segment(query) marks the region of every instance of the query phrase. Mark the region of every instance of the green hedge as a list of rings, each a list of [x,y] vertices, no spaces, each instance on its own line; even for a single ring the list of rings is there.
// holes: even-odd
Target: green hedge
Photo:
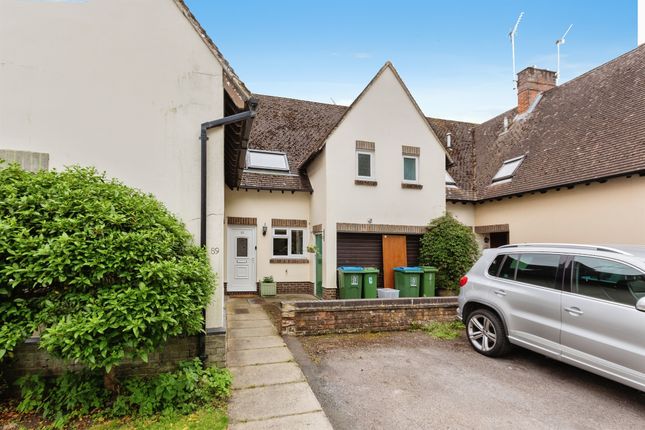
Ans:
[[[171,336],[196,333],[203,327],[201,311],[207,304],[214,290],[215,282],[205,251],[194,244],[184,225],[155,198],[110,179],[90,168],[71,167],[61,172],[54,171],[26,172],[16,165],[0,166],[0,358],[10,355],[16,344],[25,340],[37,329],[41,330],[41,347],[57,357],[85,364],[88,368],[109,370],[126,358],[140,358],[147,362],[147,355]]]
[[[420,257],[422,265],[430,265],[438,268],[436,287],[457,291],[459,279],[473,266],[479,256],[480,252],[475,235],[470,227],[465,226],[448,214],[431,221],[427,232],[422,236],[421,243]]]

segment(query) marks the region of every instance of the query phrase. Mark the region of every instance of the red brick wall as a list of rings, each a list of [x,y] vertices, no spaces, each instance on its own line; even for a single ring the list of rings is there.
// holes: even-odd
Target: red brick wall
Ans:
[[[314,295],[314,285],[312,282],[305,281],[301,282],[277,282],[277,294],[307,294]]]
[[[456,319],[457,297],[433,297],[425,298],[381,299],[286,302],[282,303],[282,334],[301,335],[316,335],[320,334],[404,330],[409,329],[413,323],[420,323],[432,321],[448,321]]]
[[[336,300],[338,297],[338,289],[336,288],[323,288],[322,300]]]

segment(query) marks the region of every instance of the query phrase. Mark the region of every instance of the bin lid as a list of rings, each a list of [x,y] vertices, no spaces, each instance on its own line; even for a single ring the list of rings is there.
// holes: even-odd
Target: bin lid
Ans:
[[[419,267],[398,267],[394,268],[394,271],[402,272],[415,273],[421,273],[424,271]]]
[[[363,271],[365,273],[374,273],[378,274],[379,273],[379,269],[371,267],[366,267],[368,268],[364,268]]]
[[[357,266],[342,266],[337,268],[338,271],[349,272],[363,272],[363,267]]]
[[[424,272],[438,272],[438,268],[431,266],[421,266]]]

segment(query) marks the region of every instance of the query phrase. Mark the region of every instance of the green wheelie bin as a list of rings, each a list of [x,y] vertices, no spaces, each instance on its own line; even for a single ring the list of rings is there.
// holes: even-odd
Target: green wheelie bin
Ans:
[[[341,299],[360,299],[362,294],[363,274],[363,268],[356,266],[342,266],[337,269],[338,273],[339,294]]]
[[[421,280],[421,284],[420,297],[435,297],[435,287],[437,268],[430,266],[422,266],[423,274]]]
[[[419,297],[421,275],[423,274],[423,270],[419,267],[394,267],[395,277],[395,287],[399,292],[399,297]]]
[[[365,268],[363,271],[363,292],[362,297],[368,299],[377,298],[377,287],[379,270],[375,268]]]

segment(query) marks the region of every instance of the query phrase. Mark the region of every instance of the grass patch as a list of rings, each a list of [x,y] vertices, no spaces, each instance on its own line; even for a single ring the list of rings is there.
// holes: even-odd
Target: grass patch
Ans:
[[[424,324],[414,324],[412,328],[414,330],[424,331],[434,338],[442,340],[453,340],[459,337],[465,328],[464,324],[460,321],[440,322],[436,321]]]
[[[89,430],[197,430],[225,430],[228,425],[228,419],[225,407],[214,405],[207,405],[188,415],[166,416],[151,418],[123,419],[119,420],[112,420],[102,423],[98,423],[90,427]]]

